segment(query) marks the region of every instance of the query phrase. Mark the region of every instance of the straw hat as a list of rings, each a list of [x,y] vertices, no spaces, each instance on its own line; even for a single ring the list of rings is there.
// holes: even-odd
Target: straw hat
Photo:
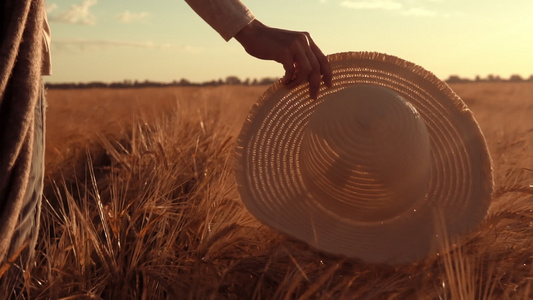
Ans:
[[[239,191],[246,208],[260,221],[286,234],[327,252],[359,258],[369,262],[402,263],[417,261],[439,250],[443,243],[475,229],[487,212],[493,188],[491,160],[481,131],[470,110],[450,88],[431,73],[407,61],[386,54],[350,52],[330,55],[329,59],[333,72],[333,88],[322,86],[317,100],[309,99],[308,84],[289,90],[279,82],[270,87],[252,108],[237,141],[235,171]]]

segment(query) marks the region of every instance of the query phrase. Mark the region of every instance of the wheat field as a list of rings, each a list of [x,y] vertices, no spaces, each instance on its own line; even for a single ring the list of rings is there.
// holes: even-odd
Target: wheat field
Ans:
[[[265,86],[182,87],[127,89],[49,90],[48,96],[45,197],[37,255],[26,273],[4,272],[0,283],[0,297],[8,299],[381,299],[533,299],[533,83],[459,83],[451,86],[472,110],[485,135],[493,161],[495,182],[495,193],[488,215],[478,230],[438,255],[414,264],[394,266],[368,263],[320,252],[304,244],[281,235],[258,223],[244,208],[237,194],[231,168],[234,141],[250,107],[265,90]]]

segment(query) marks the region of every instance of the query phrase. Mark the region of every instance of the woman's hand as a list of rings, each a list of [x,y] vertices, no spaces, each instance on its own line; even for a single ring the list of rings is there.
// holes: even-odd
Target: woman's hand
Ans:
[[[309,80],[310,97],[316,100],[321,80],[323,80],[327,86],[331,86],[332,72],[326,57],[310,37],[309,33],[291,31],[268,27],[256,20],[254,20],[235,35],[235,39],[245,48],[246,52],[255,57],[261,59],[277,61],[282,64],[285,70],[285,74],[282,81],[290,88],[294,87]]]

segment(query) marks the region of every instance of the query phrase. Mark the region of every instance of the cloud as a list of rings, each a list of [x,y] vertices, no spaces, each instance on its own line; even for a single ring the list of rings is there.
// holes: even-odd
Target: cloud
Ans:
[[[423,7],[428,5],[432,8],[441,4],[444,3],[444,0],[343,0],[339,5],[346,8],[360,10],[385,10],[392,11],[393,13],[411,17],[436,17],[449,18],[457,14],[445,13],[441,12],[437,9],[430,9]]]
[[[340,2],[340,6],[352,9],[360,9],[373,10],[377,9],[390,10],[397,10],[402,8],[403,4],[399,2],[391,0],[377,0],[355,1],[347,1]]]
[[[199,48],[191,46],[183,45],[161,44],[157,44],[151,41],[138,41],[140,42],[133,41],[111,40],[81,39],[52,39],[52,46],[55,52],[62,53],[79,53],[87,51],[92,51],[109,49],[114,48],[136,48],[160,50],[170,50],[179,51],[196,52],[200,50]]]
[[[56,10],[58,7],[59,6],[55,3],[53,3],[49,5],[46,5],[46,9],[45,7],[47,13],[49,14]]]
[[[445,0],[402,0],[407,4],[416,4],[427,3],[440,4],[445,3]]]
[[[135,13],[128,10],[126,10],[126,11],[117,15],[116,17],[120,22],[125,23],[132,23],[130,22],[140,21],[144,20],[150,16],[150,14],[146,12]]]
[[[97,4],[97,0],[84,0],[80,5],[74,4],[68,9],[62,11],[57,14],[50,16],[49,19],[52,22],[56,22],[73,24],[94,25],[96,24],[96,17],[90,10],[91,7]],[[57,10],[57,5],[52,4],[52,11]]]
[[[436,11],[429,10],[425,8],[421,7],[413,7],[402,11],[402,13],[403,15],[408,16],[427,17],[435,17],[439,15]]]

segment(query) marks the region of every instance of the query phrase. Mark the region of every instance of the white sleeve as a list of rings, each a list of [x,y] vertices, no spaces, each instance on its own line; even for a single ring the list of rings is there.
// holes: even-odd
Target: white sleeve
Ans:
[[[207,23],[214,29],[227,41],[229,41],[233,37],[244,27],[254,20],[255,18],[251,11],[239,0],[185,0],[192,9]]]
[[[42,75],[51,75],[52,73],[52,69],[51,46],[51,33],[50,28],[47,17],[46,12],[44,13],[43,28],[43,58],[42,71]]]

